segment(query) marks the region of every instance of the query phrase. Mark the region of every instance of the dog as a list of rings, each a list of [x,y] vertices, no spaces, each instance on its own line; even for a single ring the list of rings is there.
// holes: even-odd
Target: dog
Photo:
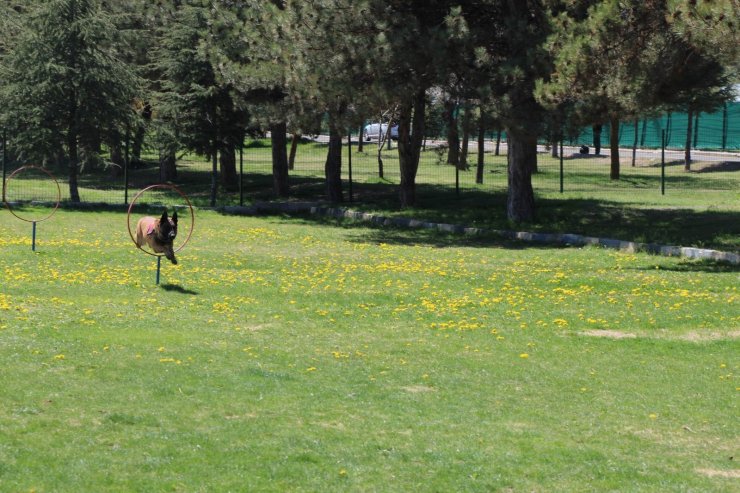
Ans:
[[[146,244],[156,253],[163,253],[173,264],[177,264],[173,248],[173,242],[177,235],[177,212],[175,211],[170,219],[168,216],[166,208],[159,219],[149,216],[142,217],[137,223],[136,232],[136,244],[140,248]]]

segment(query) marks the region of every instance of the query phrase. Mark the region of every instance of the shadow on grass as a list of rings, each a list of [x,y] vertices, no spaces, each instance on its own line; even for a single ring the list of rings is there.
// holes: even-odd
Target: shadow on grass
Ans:
[[[193,295],[198,295],[199,293],[195,291],[188,289],[176,284],[166,283],[168,284],[161,284],[160,287],[162,289],[169,292],[174,292],[182,294]]]
[[[536,219],[530,223],[513,224],[506,217],[506,191],[464,190],[458,195],[447,187],[424,185],[417,185],[417,207],[399,210],[397,188],[376,184],[355,184],[355,203],[343,203],[336,206],[373,213],[389,218],[406,217],[428,222],[452,224],[491,230],[510,231],[527,231],[537,233],[566,233],[639,242],[704,248],[735,252],[740,251],[740,213],[732,211],[651,208],[647,207],[635,207],[625,203],[587,198],[554,199],[538,197],[536,201]],[[357,224],[357,222],[346,220],[338,223]],[[473,237],[467,236],[464,242],[473,241]],[[503,242],[515,245],[519,242]]]
[[[643,268],[638,270],[663,270],[675,272],[697,272],[720,273],[740,273],[740,264],[732,264],[725,262],[721,262],[710,260],[698,260],[696,261],[687,261],[676,264],[656,263],[655,268]]]
[[[400,209],[398,184],[366,176],[353,182],[351,202],[347,183],[344,187],[345,202],[336,205],[392,218],[403,217],[438,223],[453,224],[490,230],[523,231],[538,233],[566,233],[647,243],[706,248],[740,253],[740,213],[726,210],[671,209],[660,207],[651,208],[623,202],[584,198],[557,199],[538,197],[536,201],[536,219],[529,223],[511,224],[506,217],[506,192],[504,188],[496,189],[489,182],[485,187],[456,189],[447,185],[416,184],[417,206],[405,209]],[[248,173],[243,176],[243,195],[246,204],[263,201],[301,201],[322,202],[326,196],[324,176],[306,176],[294,175],[290,177],[290,199],[275,198],[272,191],[272,176],[260,173]],[[190,197],[195,207],[208,205],[208,192],[204,192],[203,182],[208,178],[206,171],[183,168],[179,170],[178,186]],[[239,203],[239,193],[218,189],[218,206],[235,205]],[[429,235],[427,230],[424,240],[419,232],[412,235],[432,244],[445,243]],[[455,244],[481,242],[467,235],[464,240],[457,239]],[[155,176],[139,176],[138,186],[142,186]],[[633,182],[632,187],[621,189],[628,195],[636,193]],[[519,245],[519,242],[493,241],[493,244]],[[638,178],[649,181],[654,188],[657,177]],[[375,231],[372,238],[382,237]],[[147,168],[144,172],[153,174],[153,170]],[[320,221],[319,217],[305,220]],[[345,223],[356,225],[356,220]],[[395,240],[401,241],[405,234]],[[418,240],[408,237],[410,242]]]

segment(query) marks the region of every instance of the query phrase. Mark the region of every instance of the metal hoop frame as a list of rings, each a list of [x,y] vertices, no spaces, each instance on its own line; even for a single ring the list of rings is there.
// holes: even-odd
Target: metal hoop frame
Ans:
[[[164,254],[159,254],[145,250],[137,244],[131,229],[131,214],[134,206],[141,195],[145,192],[153,189],[160,188],[168,189],[176,191],[185,201],[189,209],[191,220],[190,230],[185,240],[173,253],[176,253],[183,249],[190,239],[194,228],[195,221],[195,217],[192,204],[184,193],[176,186],[169,184],[154,184],[156,185],[151,185],[139,191],[134,197],[129,205],[127,215],[127,226],[130,237],[139,250],[147,254],[157,257],[162,257]]]
[[[23,221],[31,223],[36,223],[44,221],[52,217],[59,207],[61,199],[61,190],[58,182],[51,172],[41,166],[31,165],[27,165],[19,168],[9,175],[3,184],[2,196],[4,204],[15,217]],[[8,185],[15,176],[21,172],[29,169],[37,169],[49,176],[49,177],[55,185],[57,190],[57,199],[51,212],[46,216],[40,219],[26,219],[15,212],[10,204],[7,200],[7,193]]]

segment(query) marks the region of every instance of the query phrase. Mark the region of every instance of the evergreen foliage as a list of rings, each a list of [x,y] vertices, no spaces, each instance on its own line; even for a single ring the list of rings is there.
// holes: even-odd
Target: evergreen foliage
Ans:
[[[229,160],[228,169],[222,168],[223,175],[228,177],[223,184],[231,187],[236,179],[233,157],[234,148],[242,141],[247,120],[246,113],[236,107],[232,94],[232,86],[220,79],[212,57],[213,48],[212,39],[219,33],[212,33],[213,26],[210,22],[210,2],[198,1],[180,7],[176,12],[172,23],[165,26],[159,53],[156,62],[158,70],[162,73],[161,88],[158,94],[157,108],[160,118],[170,127],[182,146],[211,158],[213,163],[211,193],[211,204],[215,205],[218,183],[218,153],[222,151],[222,160]]]
[[[80,201],[77,183],[81,155],[94,153],[102,140],[113,134],[119,134],[132,118],[131,104],[138,85],[138,80],[129,66],[120,60],[121,42],[113,19],[96,0],[53,0],[40,4],[26,16],[16,43],[3,60],[3,72],[5,83],[2,88],[4,121],[11,136],[13,149],[25,159],[68,165],[70,195],[73,201]]]
[[[174,179],[177,152],[189,149],[212,159],[211,202],[215,204],[220,167],[221,186],[236,188],[235,150],[247,134],[272,133],[275,195],[288,195],[287,131],[296,135],[317,133],[320,121],[328,122],[330,136],[325,169],[327,199],[342,201],[341,139],[373,115],[393,111],[399,123],[400,205],[407,208],[416,204],[415,181],[430,105],[448,101],[448,121],[457,128],[456,108],[465,108],[465,135],[477,124],[479,133],[494,124],[507,130],[509,187],[508,216],[514,222],[531,220],[535,212],[531,176],[537,169],[536,143],[539,138],[557,139],[573,127],[632,120],[666,108],[695,112],[711,110],[729,98],[729,85],[737,83],[739,62],[738,7],[736,0],[424,0],[153,0],[51,0],[47,2],[0,0],[0,120],[20,158],[67,166],[72,200],[79,200],[76,186],[80,164],[98,155],[103,145],[117,163],[123,141],[131,144],[135,160],[140,156],[150,119],[149,145],[160,150],[160,179]],[[618,154],[613,148],[612,178],[619,178]]]

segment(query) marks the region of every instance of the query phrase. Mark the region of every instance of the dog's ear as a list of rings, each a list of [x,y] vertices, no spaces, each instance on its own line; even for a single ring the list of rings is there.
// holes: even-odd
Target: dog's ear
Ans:
[[[167,210],[165,209],[160,219],[160,222],[167,222],[168,220]]]
[[[172,216],[172,222],[176,225],[178,221],[177,215],[177,211],[174,211],[173,215]]]

